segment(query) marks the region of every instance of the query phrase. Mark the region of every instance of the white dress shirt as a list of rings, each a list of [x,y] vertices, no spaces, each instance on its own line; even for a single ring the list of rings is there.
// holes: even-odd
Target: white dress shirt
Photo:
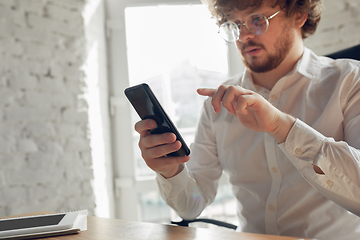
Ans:
[[[270,91],[254,84],[249,73],[245,70],[244,74],[227,81],[227,85],[242,85],[246,88],[257,92],[280,110],[295,117],[296,121],[289,133],[284,143],[278,144],[269,134],[255,132],[244,127],[237,119],[223,108],[219,114],[214,113],[209,98],[205,102],[194,142],[191,146],[191,157],[183,171],[173,178],[167,179],[157,174],[157,179],[163,199],[184,219],[195,219],[214,199],[217,191],[218,181],[223,171],[227,174],[232,185],[234,194],[238,201],[239,230],[247,232],[324,239],[360,239],[360,173],[360,62],[349,60],[334,60],[324,57],[319,57],[306,47],[304,53],[292,72],[280,79]],[[315,173],[312,164],[319,166],[325,174],[322,175]]]

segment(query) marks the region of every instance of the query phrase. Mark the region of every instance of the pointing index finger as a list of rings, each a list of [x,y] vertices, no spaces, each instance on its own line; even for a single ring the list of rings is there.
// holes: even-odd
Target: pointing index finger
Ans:
[[[215,94],[216,90],[217,89],[207,88],[200,88],[196,90],[198,91],[197,92],[199,95],[211,97]]]
[[[226,90],[226,86],[225,85],[221,85],[218,89],[204,88],[199,88],[197,91],[200,95],[205,96],[211,97],[212,99],[211,103],[213,107],[215,113],[219,113],[221,108],[221,104],[222,98]]]

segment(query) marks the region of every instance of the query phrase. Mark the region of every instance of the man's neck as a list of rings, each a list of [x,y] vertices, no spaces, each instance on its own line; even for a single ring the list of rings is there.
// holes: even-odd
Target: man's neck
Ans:
[[[303,53],[304,47],[302,43],[300,44],[294,44],[294,45],[288,54],[280,65],[276,68],[268,72],[262,73],[251,72],[251,75],[254,83],[258,85],[266,88],[270,90],[274,87],[274,86],[280,79],[291,71],[292,71],[298,61],[301,57]]]

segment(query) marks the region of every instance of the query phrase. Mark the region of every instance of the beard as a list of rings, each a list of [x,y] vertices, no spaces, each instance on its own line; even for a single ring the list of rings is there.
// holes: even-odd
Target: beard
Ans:
[[[272,70],[278,67],[283,61],[289,52],[293,44],[294,36],[286,25],[283,29],[283,33],[279,36],[274,45],[275,53],[268,53],[266,57],[263,61],[260,61],[257,56],[253,57],[252,56],[250,60],[246,60],[244,56],[242,58],[244,65],[248,68],[253,72],[260,73],[264,73]],[[250,41],[242,45],[241,49],[242,57],[244,54],[245,48],[250,47],[259,47],[266,51],[265,45],[258,43],[253,42],[255,41],[250,40]]]

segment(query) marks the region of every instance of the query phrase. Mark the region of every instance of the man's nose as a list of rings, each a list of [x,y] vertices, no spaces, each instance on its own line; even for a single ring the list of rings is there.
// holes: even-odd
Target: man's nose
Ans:
[[[239,37],[239,41],[243,43],[244,43],[250,40],[256,36],[250,32],[245,25],[241,25],[239,28],[240,33]]]

